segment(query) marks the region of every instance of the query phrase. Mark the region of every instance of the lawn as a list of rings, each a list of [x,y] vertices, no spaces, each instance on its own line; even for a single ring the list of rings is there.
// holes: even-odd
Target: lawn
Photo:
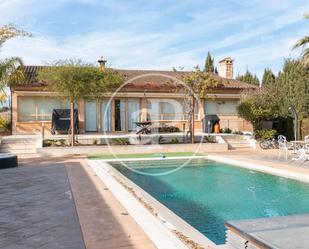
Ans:
[[[88,159],[94,159],[92,160],[101,159],[114,159],[121,158],[119,159],[136,158],[158,158],[162,156],[160,155],[164,155],[166,157],[174,157],[193,156],[204,156],[206,155],[201,153],[185,152],[170,152],[166,153],[153,153],[133,154],[116,154],[117,157],[111,154],[106,154],[90,155],[89,154]]]

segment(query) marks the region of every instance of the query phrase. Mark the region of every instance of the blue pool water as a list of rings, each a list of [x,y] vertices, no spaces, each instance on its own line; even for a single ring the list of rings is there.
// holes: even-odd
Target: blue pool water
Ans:
[[[134,172],[117,163],[111,163],[115,168],[135,183],[214,242],[220,244],[225,243],[225,229],[224,225],[226,221],[233,220],[280,216],[295,214],[309,213],[309,184],[303,183],[253,171],[231,166],[216,162],[202,159],[197,159],[192,161],[185,167],[171,174],[158,176],[142,175]],[[167,166],[171,170],[184,162],[180,160],[158,160],[153,161],[126,162],[130,167],[135,168],[145,173],[156,173],[167,172]]]

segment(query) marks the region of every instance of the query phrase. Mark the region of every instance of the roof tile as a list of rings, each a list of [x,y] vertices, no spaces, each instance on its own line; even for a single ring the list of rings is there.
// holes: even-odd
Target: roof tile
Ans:
[[[128,91],[144,91],[145,89],[149,90],[160,91],[168,91],[172,87],[170,83],[175,79],[179,80],[179,76],[191,73],[188,71],[184,72],[151,70],[137,70],[115,69],[115,71],[119,72],[123,77],[125,82],[128,82],[124,88]],[[42,82],[38,82],[36,78],[39,71],[48,66],[40,66],[28,65],[23,67],[24,69],[26,79],[24,85],[28,87],[39,87],[46,86],[46,84]],[[232,89],[252,89],[256,88],[256,86],[237,80],[224,78],[214,73],[210,73],[210,76],[215,80],[222,82],[223,86],[219,88]]]

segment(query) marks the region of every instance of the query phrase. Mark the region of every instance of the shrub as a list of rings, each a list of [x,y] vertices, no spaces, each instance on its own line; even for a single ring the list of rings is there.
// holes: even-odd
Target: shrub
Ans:
[[[214,142],[214,138],[210,136],[204,136],[203,138],[203,142],[206,143],[213,143]]]
[[[276,130],[268,130],[262,129],[264,130],[256,130],[254,133],[254,137],[257,139],[262,139],[269,140],[274,138],[277,132]]]
[[[219,132],[224,133],[228,133],[228,134],[232,133],[232,130],[229,128],[223,128],[219,130],[221,131]]]
[[[50,139],[47,139],[43,140],[43,147],[49,147],[55,145],[55,142],[57,141]]]
[[[62,146],[67,145],[66,140],[64,139],[60,139],[59,141]]]
[[[280,102],[276,96],[276,93],[274,93],[269,89],[264,87],[258,90],[250,91],[242,93],[241,101],[238,107],[237,107],[239,115],[243,118],[248,121],[253,125],[254,131],[261,130],[261,120],[271,120],[279,116],[281,107]]]
[[[129,138],[114,138],[112,139],[111,139],[110,143],[113,145],[129,145],[130,143]]]
[[[5,118],[0,116],[0,129],[7,131],[11,129],[11,124],[10,120],[6,119]]]
[[[158,143],[161,144],[162,144],[166,142],[164,138],[162,138],[164,137],[160,135],[158,139]]]
[[[66,140],[64,139],[54,140],[56,139],[45,139],[43,142],[43,147],[52,147],[50,146],[57,147],[62,147],[67,145]]]
[[[173,144],[178,144],[179,142],[180,141],[176,138],[172,138],[170,143]]]
[[[93,145],[97,145],[98,144],[98,140],[97,139],[93,139],[92,143]]]
[[[243,135],[243,132],[241,131],[233,131],[232,134],[241,135]]]
[[[180,132],[180,129],[178,127],[172,126],[164,126],[160,127],[156,127],[151,129],[152,131],[160,133],[169,133]]]

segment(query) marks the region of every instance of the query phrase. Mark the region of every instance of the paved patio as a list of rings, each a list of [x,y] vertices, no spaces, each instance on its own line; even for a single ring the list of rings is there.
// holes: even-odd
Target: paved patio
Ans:
[[[48,158],[35,157],[20,159],[21,167],[12,169],[0,170],[0,248],[9,249],[27,249],[31,248],[54,249],[70,248],[79,249],[110,249],[114,248],[135,249],[152,249],[156,248],[150,240],[106,187],[84,162],[84,158]]]
[[[279,150],[275,149],[270,150],[254,149],[239,149],[237,150],[231,150],[220,153],[208,153],[211,155],[216,155],[232,159],[250,162],[259,164],[275,168],[284,169],[290,171],[309,175],[309,161],[298,161],[292,160],[293,156],[292,151],[289,151],[289,155],[286,161],[283,154],[278,160]]]
[[[37,167],[27,167],[1,170],[0,175],[0,248],[5,249],[26,249],[31,248],[54,249],[70,248],[75,249],[84,249],[85,247],[69,183],[64,165],[58,164],[51,164],[43,168]]]
[[[27,155],[28,158],[20,159],[21,167],[12,169],[0,170],[0,248],[9,249],[50,248],[103,249],[108,248],[153,249],[154,245],[133,219],[110,191],[88,166],[82,156],[54,158],[42,157],[35,155]],[[217,154],[225,157],[263,164],[271,167],[282,168],[295,172],[301,172],[309,175],[309,162],[297,162],[290,160],[277,160],[277,151],[249,150],[236,150]]]

